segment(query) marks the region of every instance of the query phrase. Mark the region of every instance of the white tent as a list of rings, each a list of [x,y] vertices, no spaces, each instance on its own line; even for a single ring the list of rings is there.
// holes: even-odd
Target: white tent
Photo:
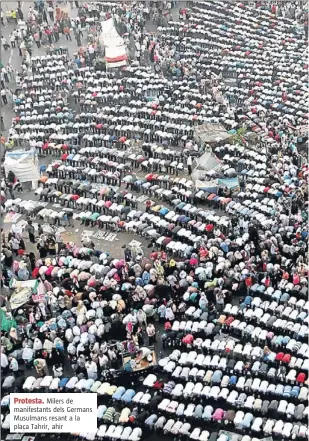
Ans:
[[[203,155],[196,159],[196,164],[198,169],[206,171],[219,169],[218,168],[221,166],[222,162],[221,160],[217,158],[215,154],[210,151],[206,151]]]
[[[4,164],[5,171],[6,175],[11,171],[15,174],[16,178],[22,183],[31,181],[34,189],[37,187],[37,183],[40,177],[39,168],[39,163],[36,149],[30,149],[32,150],[24,151],[26,150],[6,152]]]
[[[206,151],[201,157],[197,158],[194,162],[196,166],[195,167],[191,175],[192,180],[196,183],[198,181],[207,181],[211,177],[215,177],[218,171],[221,167],[222,163],[211,151]],[[202,185],[197,185],[200,187]]]
[[[116,67],[126,65],[127,56],[127,52],[125,43],[122,37],[120,37],[115,27],[113,17],[101,23],[102,29],[99,39],[100,44],[105,50],[105,58],[107,67]]]

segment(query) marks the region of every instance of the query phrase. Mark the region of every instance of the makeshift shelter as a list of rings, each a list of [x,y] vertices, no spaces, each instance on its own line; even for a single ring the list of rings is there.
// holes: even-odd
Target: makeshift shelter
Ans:
[[[108,69],[109,68],[124,66],[126,65],[128,59],[126,46],[124,41],[122,37],[120,37],[116,29],[113,18],[109,19],[101,23],[102,31],[99,37],[99,43],[102,48],[104,48],[106,65]]]
[[[8,175],[9,171],[12,171],[22,184],[23,183],[31,181],[33,190],[37,188],[39,177],[40,179],[39,164],[38,157],[36,148],[31,150],[9,151],[6,152],[4,164],[5,174]]]
[[[12,278],[10,281],[10,288],[14,290],[10,298],[10,303],[12,310],[14,310],[20,307],[29,301],[31,295],[37,291],[38,284],[38,280],[17,281],[16,279]]]
[[[193,181],[197,181],[199,180],[204,182],[208,175],[216,175],[216,171],[218,171],[221,166],[221,161],[211,152],[205,152],[203,155],[195,160],[196,167],[194,169],[191,176]]]
[[[215,143],[226,140],[231,136],[223,126],[219,123],[206,123],[195,128],[194,134],[197,141],[203,144],[210,144]]]

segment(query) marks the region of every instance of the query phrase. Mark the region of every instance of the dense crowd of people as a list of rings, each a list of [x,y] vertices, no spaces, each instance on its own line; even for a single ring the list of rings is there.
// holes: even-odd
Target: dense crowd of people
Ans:
[[[19,148],[29,147],[45,159],[37,189],[31,199],[23,200],[24,185],[11,170],[1,182],[1,214],[22,214],[26,220],[1,230],[2,251],[1,308],[2,429],[10,429],[10,391],[98,393],[98,432],[78,434],[82,440],[106,439],[139,441],[156,432],[175,438],[203,441],[255,441],[263,437],[304,440],[308,435],[308,341],[309,327],[308,276],[308,161],[303,153],[307,138],[300,129],[307,124],[307,95],[306,26],[303,2],[272,5],[215,1],[189,2],[179,8],[177,2],[95,3],[70,2],[78,9],[78,19],[65,18],[62,24],[75,32],[77,46],[86,27],[104,26],[104,20],[113,17],[119,29],[135,47],[133,59],[125,68],[112,72],[96,65],[95,42],[91,41],[86,52],[69,53],[64,47],[36,57],[28,43],[33,38],[38,48],[43,42],[40,28],[28,26],[31,21],[53,31],[48,36],[49,43],[57,42],[58,24],[56,10],[40,1],[30,10],[27,27],[20,43],[25,49],[19,85],[13,96],[15,114],[7,141]],[[58,227],[71,228],[77,224],[99,230],[142,236],[149,245],[142,250],[126,244],[120,257],[111,254],[85,236],[81,242],[64,242]],[[205,142],[195,134],[197,127],[219,127],[226,137]],[[16,305],[16,295],[33,281],[26,300]],[[159,26],[156,32],[147,32],[147,22],[153,18]],[[180,11],[177,20],[170,15],[175,7]]]

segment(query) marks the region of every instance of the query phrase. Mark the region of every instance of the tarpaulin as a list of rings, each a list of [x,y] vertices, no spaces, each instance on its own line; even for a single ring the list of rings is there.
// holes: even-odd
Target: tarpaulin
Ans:
[[[196,180],[195,182],[195,186],[197,190],[202,190],[209,193],[217,193],[217,188],[218,186],[216,181],[204,181]]]
[[[11,171],[15,174],[16,178],[22,183],[32,181],[38,181],[40,177],[39,168],[39,163],[37,153],[35,149],[27,151],[16,151],[6,152],[4,164],[5,172],[7,175]]]
[[[30,298],[32,293],[36,291],[38,283],[38,280],[18,281],[15,280],[13,284],[9,286],[15,289],[9,300],[11,305],[11,309],[16,309],[20,307],[24,304],[27,303]]]
[[[231,189],[238,187],[239,187],[238,177],[234,177],[232,178],[218,179],[218,184],[222,186],[224,186]]]

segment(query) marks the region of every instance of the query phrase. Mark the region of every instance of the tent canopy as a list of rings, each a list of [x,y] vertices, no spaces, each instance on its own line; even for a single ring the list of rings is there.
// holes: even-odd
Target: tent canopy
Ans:
[[[39,167],[39,163],[36,149],[27,150],[13,151],[7,151],[5,157],[4,166],[6,175],[11,171],[15,174],[16,178],[22,183],[32,181],[38,181],[40,178]]]
[[[221,166],[221,161],[211,152],[205,152],[203,155],[195,160],[196,166],[193,171],[191,176],[193,181],[205,181],[210,175],[215,176],[217,171]]]

